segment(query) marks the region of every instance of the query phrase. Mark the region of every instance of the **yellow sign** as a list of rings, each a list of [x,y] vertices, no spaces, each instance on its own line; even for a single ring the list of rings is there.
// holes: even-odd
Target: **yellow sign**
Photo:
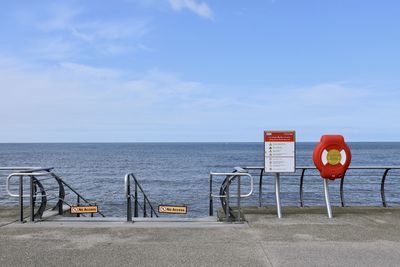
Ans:
[[[332,149],[328,151],[327,158],[329,164],[333,165],[337,165],[341,160],[341,155],[339,151],[335,149]]]
[[[187,206],[176,206],[164,205],[160,205],[158,208],[159,213],[163,213],[178,214],[187,214]]]
[[[70,209],[70,213],[72,214],[89,213],[97,213],[98,211],[98,207],[96,206],[72,206]]]

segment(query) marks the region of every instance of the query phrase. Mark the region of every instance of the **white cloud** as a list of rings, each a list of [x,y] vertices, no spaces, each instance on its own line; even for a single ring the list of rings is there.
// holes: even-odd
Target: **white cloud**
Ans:
[[[179,11],[184,10],[182,9],[187,9],[200,16],[209,19],[213,19],[213,12],[209,6],[204,2],[199,2],[199,3],[194,0],[169,0],[171,6],[174,10]]]
[[[120,72],[112,69],[105,68],[93,67],[81,64],[73,63],[69,62],[65,62],[60,64],[62,68],[62,70],[74,75],[85,78],[89,78],[106,79],[117,78],[121,75]]]
[[[101,21],[93,21],[85,23],[77,23],[71,28],[78,33],[82,35],[86,38],[90,40],[100,39],[113,40],[121,39],[131,37],[141,37],[149,31],[148,24],[147,20],[127,20],[123,21],[116,21],[112,22],[108,21],[107,22]],[[78,34],[77,37],[81,37]]]
[[[0,142],[21,141],[76,141],[83,140],[92,141],[107,140],[107,135],[113,132],[115,137],[120,133],[128,131],[132,132],[131,140],[146,140],[146,136],[139,136],[140,129],[151,131],[146,127],[151,123],[155,129],[167,124],[176,125],[180,120],[180,114],[184,115],[194,114],[191,105],[198,98],[206,98],[208,93],[203,84],[182,79],[176,74],[155,70],[150,71],[144,74],[136,74],[137,78],[126,78],[126,73],[114,69],[100,68],[69,62],[46,68],[35,69],[34,67],[21,64],[16,59],[0,57],[0,90],[2,97],[2,105],[0,105],[0,116],[2,120],[0,127]],[[95,130],[100,130],[93,138],[85,134],[89,131],[91,136]],[[18,110],[14,104],[18,103]],[[77,139],[70,138],[75,135]],[[108,140],[114,138],[110,136]]]
[[[46,32],[67,32],[79,39],[86,42],[92,42],[98,39],[109,40],[116,40],[131,37],[141,37],[149,32],[149,25],[147,20],[143,19],[139,19],[135,20],[131,19],[127,19],[119,21],[109,21],[94,20],[86,21],[82,18],[78,18],[78,14],[77,12],[72,15],[66,15],[58,17],[52,17],[47,20],[40,23],[38,28]]]
[[[41,16],[34,17],[30,17],[30,21],[25,21],[21,23],[33,25],[38,32],[36,34],[37,37],[30,40],[32,44],[28,50],[32,55],[45,59],[56,60],[73,60],[83,56],[88,57],[92,54],[99,55],[118,55],[131,53],[139,51],[151,51],[151,49],[143,49],[147,46],[143,44],[142,39],[150,30],[150,21],[146,18],[131,18],[127,17],[106,19],[91,15],[89,11],[65,5],[54,5],[47,9],[44,9]]]
[[[262,89],[248,88],[240,90],[184,79],[178,74],[157,70],[151,70],[145,73],[126,73],[117,69],[101,68],[70,62],[66,62],[48,67],[29,66],[27,62],[13,58],[0,56],[0,92],[2,96],[0,135],[0,142],[25,141],[193,141],[252,141],[259,140],[259,136],[263,129],[297,129],[301,141],[318,140],[320,134],[332,132],[345,134],[350,140],[370,140],[375,137],[380,140],[395,140],[400,132],[400,126],[394,123],[400,115],[398,100],[400,96],[399,91],[382,91],[341,83],[331,83],[292,89],[283,88],[272,89],[268,88]]]
[[[363,99],[371,93],[365,89],[356,88],[349,86],[343,85],[336,83],[326,83],[324,84],[320,84],[307,88],[303,88],[298,90],[298,96],[300,100],[304,103],[312,104],[318,106],[323,106],[327,107],[336,106],[342,106],[354,101],[356,99]]]
[[[42,15],[47,15],[47,19],[43,21],[38,21],[36,24],[34,18],[31,18],[31,21],[27,21],[24,23],[30,23],[34,22],[38,28],[44,31],[65,30],[69,28],[71,23],[80,15],[82,14],[82,10],[80,9],[65,5],[52,5],[47,11],[43,10],[44,14]]]
[[[80,47],[76,41],[70,40],[63,37],[58,36],[52,37],[37,38],[32,41],[31,45],[26,48],[26,51],[31,54],[36,56],[41,59],[59,60],[63,60],[67,59],[70,60],[74,60]]]

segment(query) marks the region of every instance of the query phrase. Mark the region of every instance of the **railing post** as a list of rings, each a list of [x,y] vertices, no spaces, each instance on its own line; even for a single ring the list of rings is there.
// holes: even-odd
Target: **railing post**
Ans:
[[[135,218],[138,217],[138,189],[137,182],[135,179],[135,188],[134,203],[134,216]]]
[[[34,177],[30,176],[30,204],[31,208],[30,217],[31,222],[34,222],[34,187],[33,178]]]
[[[20,213],[20,222],[22,223],[24,222],[23,213],[23,177],[22,174],[19,178],[19,197]]]
[[[132,221],[132,215],[131,198],[130,180],[130,176],[128,174],[125,179],[126,187],[127,206],[127,221],[130,222]]]
[[[263,207],[262,206],[262,191],[263,175],[264,169],[261,169],[260,173],[259,186],[259,208]]]
[[[341,206],[343,207],[345,206],[344,197],[344,181],[346,173],[347,172],[345,172],[340,182],[340,192]]]
[[[77,195],[77,206],[81,205],[80,204],[80,197],[81,196]],[[81,214],[77,213],[77,217],[80,217],[80,215]]]
[[[58,209],[58,213],[59,215],[63,215],[64,211],[63,209],[65,193],[63,186],[61,182],[57,177],[56,179],[59,185],[59,194]]]
[[[143,195],[143,217],[147,217],[146,204],[146,198],[144,194]]]
[[[229,197],[230,199],[229,192],[229,186],[230,188],[229,180],[227,185],[226,192],[226,205],[225,210],[226,222],[230,222],[230,218],[229,205]]]
[[[383,207],[387,207],[387,204],[385,194],[385,183],[386,177],[390,169],[386,169],[382,177],[381,184],[381,195],[382,203]]]
[[[299,190],[300,200],[300,207],[304,207],[303,191],[304,173],[305,174],[306,169],[304,168],[303,167],[300,179],[300,186]]]
[[[240,175],[237,177],[238,181],[238,187],[237,189],[238,193],[237,191],[238,197],[238,221],[241,222],[241,204],[240,206],[241,198],[241,187],[240,189],[241,183],[240,185],[241,181],[241,177]]]
[[[281,207],[280,192],[280,173],[275,173],[275,193],[276,197],[277,215],[280,220],[282,217]]]
[[[330,219],[332,218],[332,213],[330,201],[329,196],[328,179],[323,179],[324,181],[324,191],[326,206],[329,220]]]
[[[213,216],[213,206],[212,189],[212,175],[210,172],[209,183],[209,216]]]
[[[36,205],[37,191],[37,185],[35,179],[34,181],[34,192],[33,203],[34,207]]]

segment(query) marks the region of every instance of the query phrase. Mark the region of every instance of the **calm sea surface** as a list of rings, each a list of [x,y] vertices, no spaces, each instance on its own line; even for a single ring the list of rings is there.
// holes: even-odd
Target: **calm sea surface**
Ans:
[[[257,143],[100,143],[75,143],[73,144],[0,144],[0,166],[32,166],[55,167],[55,172],[59,174],[85,197],[97,202],[104,213],[110,216],[126,216],[123,181],[125,173],[132,172],[137,176],[146,192],[155,205],[162,204],[183,204],[188,206],[189,212],[187,216],[192,217],[208,216],[208,175],[210,171],[231,171],[234,166],[263,166],[263,143]],[[380,179],[384,170],[377,170],[347,178],[345,185],[346,205],[380,205]],[[400,143],[349,143],[353,155],[352,166],[369,165],[400,166]],[[316,176],[309,176],[304,180],[305,205],[323,205],[322,180]],[[282,176],[282,199],[283,205],[299,206],[299,177],[288,177]],[[390,205],[400,205],[400,171],[392,171],[387,178],[387,199]],[[313,165],[312,158],[313,143],[297,143],[297,165]],[[263,190],[263,205],[274,205],[273,178],[266,175]],[[7,172],[2,172],[0,178],[0,204],[5,205],[17,201],[6,194],[4,185]],[[338,206],[338,180],[331,184],[332,203]],[[256,205],[258,195],[258,178],[255,174],[255,184],[254,195],[246,200],[247,203]],[[215,194],[221,181],[217,179],[214,184]],[[215,199],[215,208],[219,207],[219,200]],[[244,185],[243,191],[250,189]]]

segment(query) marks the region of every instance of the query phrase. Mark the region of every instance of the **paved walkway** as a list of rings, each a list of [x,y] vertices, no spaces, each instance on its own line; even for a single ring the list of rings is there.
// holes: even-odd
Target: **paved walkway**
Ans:
[[[334,208],[334,218],[330,220],[326,217],[325,208],[284,208],[284,218],[279,220],[272,209],[259,209],[249,210],[246,216],[248,223],[242,224],[230,224],[218,223],[208,219],[191,222],[151,222],[147,220],[131,223],[110,219],[106,221],[80,222],[70,218],[59,220],[23,224],[15,223],[0,225],[0,266],[7,266],[147,266],[399,266],[400,258],[400,209],[388,208]],[[0,222],[6,221],[8,217],[0,210]]]

